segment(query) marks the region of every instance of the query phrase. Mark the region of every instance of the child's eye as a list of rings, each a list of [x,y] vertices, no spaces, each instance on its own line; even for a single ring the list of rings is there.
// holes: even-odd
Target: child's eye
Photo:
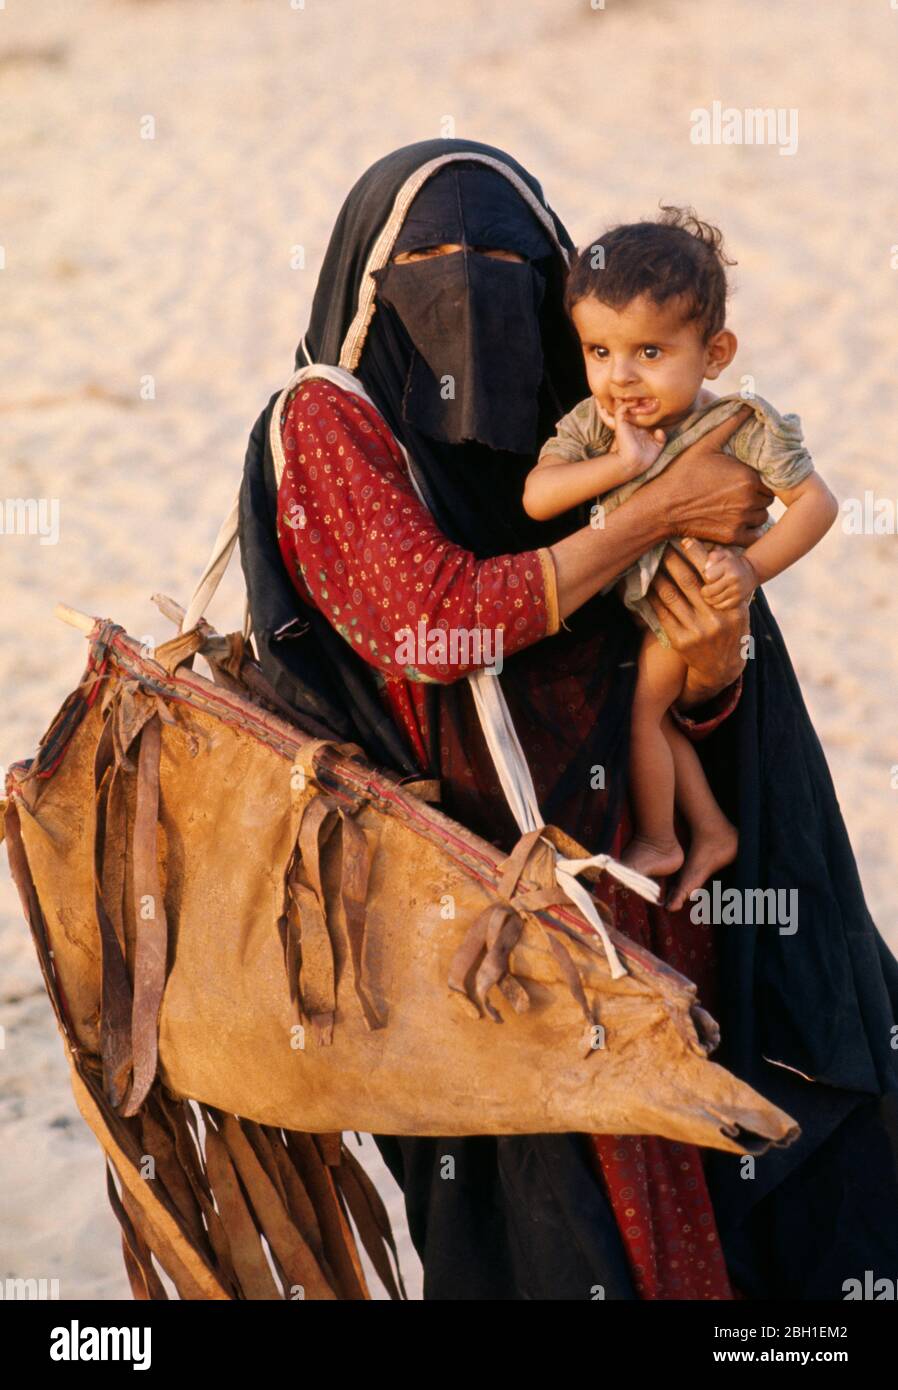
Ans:
[[[643,351],[648,361],[649,360],[656,360],[660,355],[661,350],[657,346],[651,345],[645,345]]]
[[[592,350],[593,356],[598,360],[605,360],[608,350],[600,346],[595,346]]]

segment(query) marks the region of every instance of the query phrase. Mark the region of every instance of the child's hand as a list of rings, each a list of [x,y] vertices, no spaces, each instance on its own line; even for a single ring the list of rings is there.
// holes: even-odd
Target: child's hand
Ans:
[[[630,417],[629,407],[619,401],[613,417],[597,402],[597,409],[604,424],[615,432],[615,439],[610,452],[616,453],[620,459],[626,474],[624,482],[639,476],[649,468],[659,456],[666,441],[666,434],[659,428],[652,432],[635,424]]]
[[[712,547],[703,571],[705,583],[701,590],[701,595],[709,605],[720,610],[730,609],[750,600],[758,584],[758,577],[750,561],[742,554],[718,547]]]

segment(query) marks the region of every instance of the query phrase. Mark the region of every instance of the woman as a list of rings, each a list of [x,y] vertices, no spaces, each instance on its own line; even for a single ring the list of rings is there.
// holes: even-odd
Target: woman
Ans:
[[[533,776],[543,816],[593,851],[618,852],[627,834],[626,755],[637,633],[619,605],[599,591],[652,543],[674,535],[746,544],[764,519],[768,498],[747,469],[717,452],[725,433],[697,445],[594,531],[580,509],[551,524],[531,522],[521,504],[524,477],[557,419],[587,392],[579,349],[561,313],[561,287],[570,241],[532,177],[503,152],[473,142],[432,141],[399,150],[369,169],[347,198],[332,236],[297,363],[339,364],[356,378],[303,379],[282,412],[278,468],[268,445],[273,396],[250,438],[240,510],[241,551],[260,661],[280,693],[300,710],[407,777],[439,779],[442,809],[506,850],[519,836],[485,745],[461,659],[441,666],[397,657],[397,631],[483,628],[503,635],[501,686]],[[898,971],[868,917],[828,773],[764,597],[751,606],[756,656],[742,673],[747,613],[716,614],[701,601],[698,575],[672,553],[652,599],[691,670],[678,720],[703,746],[716,795],[740,827],[740,856],[724,880],[738,887],[795,886],[822,928],[783,938],[773,927],[715,928],[613,892],[616,925],[697,982],[703,1002],[723,1024],[722,1062],[796,1117],[804,1130],[799,1143],[759,1160],[753,1181],[742,1181],[737,1160],[655,1138],[567,1135],[456,1139],[378,1138],[382,1154],[404,1190],[410,1230],[424,1265],[426,1298],[628,1298],[837,1297],[841,1281],[882,1257],[884,1274],[898,1267],[895,1221],[874,1236],[835,1220],[824,1242],[815,1205],[837,1184],[847,1145],[874,1144],[878,1199],[898,1211],[894,1161],[896,1073],[889,1032],[898,996]]]

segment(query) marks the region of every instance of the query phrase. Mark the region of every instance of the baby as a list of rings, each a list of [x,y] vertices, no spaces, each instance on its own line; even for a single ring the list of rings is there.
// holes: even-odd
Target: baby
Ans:
[[[591,395],[560,421],[525,482],[524,507],[534,519],[548,519],[598,495],[597,522],[698,438],[749,404],[754,414],[728,439],[724,450],[758,469],[766,485],[787,506],[783,517],[748,548],[713,546],[703,570],[702,597],[712,606],[726,610],[750,600],[757,586],[777,575],[809,551],[831,527],[839,507],[805,450],[797,416],[781,416],[761,398],[716,397],[701,384],[717,378],[733,360],[738,341],[725,324],[727,285],[721,234],[687,209],[663,208],[659,221],[617,226],[579,254],[569,272],[564,301],[582,346]],[[713,795],[694,747],[673,722],[668,711],[682,693],[687,667],[670,643],[646,594],[665,549],[661,543],[616,581],[621,598],[647,630],[641,647],[632,714],[630,773],[635,833],[622,857],[625,863],[648,876],[663,877],[680,870],[685,854],[675,835],[674,805],[681,809],[690,831],[690,879],[702,883],[736,856],[738,835]],[[675,889],[667,898],[668,906],[680,907],[684,896]]]

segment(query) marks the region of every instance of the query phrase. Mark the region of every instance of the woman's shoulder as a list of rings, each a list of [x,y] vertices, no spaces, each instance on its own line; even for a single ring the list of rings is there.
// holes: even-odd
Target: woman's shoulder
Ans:
[[[287,391],[282,409],[280,429],[285,464],[297,463],[301,466],[324,459],[358,459],[380,473],[386,471],[387,482],[408,481],[408,470],[398,442],[384,419],[361,387],[358,394],[349,386],[320,377],[307,376]]]
[[[282,424],[290,413],[310,419],[321,414],[369,419],[376,418],[382,428],[387,429],[386,423],[371,402],[367,400],[362,387],[357,393],[345,385],[336,383],[324,377],[309,376],[289,387],[284,398],[282,410]]]
[[[282,429],[289,417],[315,423],[316,428],[327,422],[345,425],[362,436],[372,435],[381,440],[387,440],[395,448],[399,449],[395,436],[377,407],[367,394],[360,381],[355,390],[349,373],[341,373],[349,380],[345,382],[332,380],[323,376],[308,376],[290,387],[286,393],[282,409],[281,421]]]
[[[398,452],[398,447],[394,435],[378,410],[366,395],[360,382],[358,393],[345,385],[336,383],[323,377],[305,377],[287,390],[282,407],[280,425],[285,444],[288,435],[307,431],[324,436],[325,442],[337,445],[338,439],[329,437],[332,431],[347,433],[361,445],[368,441],[381,448],[385,442]]]

